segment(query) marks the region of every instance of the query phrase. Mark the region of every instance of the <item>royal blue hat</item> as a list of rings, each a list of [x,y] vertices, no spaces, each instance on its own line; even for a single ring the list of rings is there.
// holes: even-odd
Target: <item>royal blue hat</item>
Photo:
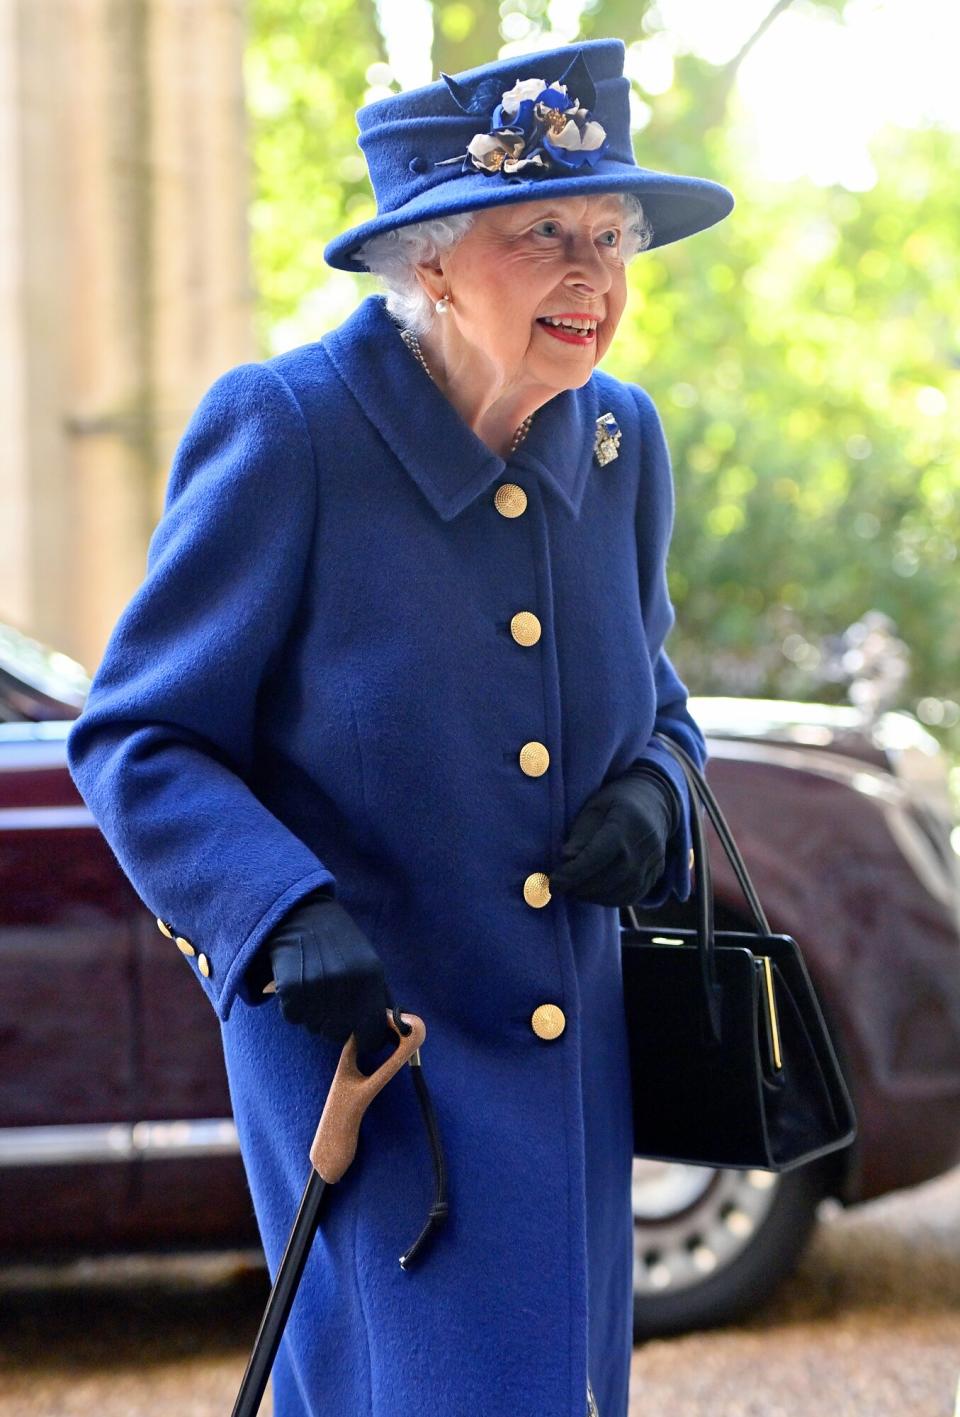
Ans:
[[[601,39],[513,56],[372,102],[358,109],[358,145],[365,155],[377,203],[377,216],[334,237],[323,250],[326,262],[337,269],[360,271],[369,269],[354,253],[368,237],[414,222],[498,205],[558,196],[624,191],[637,193],[655,232],[649,249],[679,240],[715,224],[733,210],[734,194],[712,180],[643,168],[636,163],[630,133],[629,80],[623,76],[625,46],[621,39]]]

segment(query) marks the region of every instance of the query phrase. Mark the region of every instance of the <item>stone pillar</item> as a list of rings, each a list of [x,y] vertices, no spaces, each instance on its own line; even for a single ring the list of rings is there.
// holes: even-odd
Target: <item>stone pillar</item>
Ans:
[[[248,158],[242,86],[243,8],[239,0],[0,0],[0,401],[9,452],[0,462],[0,618],[95,667],[117,615],[144,575],[147,540],[160,514],[170,457],[194,404],[212,379],[232,364],[255,356],[247,234]]]

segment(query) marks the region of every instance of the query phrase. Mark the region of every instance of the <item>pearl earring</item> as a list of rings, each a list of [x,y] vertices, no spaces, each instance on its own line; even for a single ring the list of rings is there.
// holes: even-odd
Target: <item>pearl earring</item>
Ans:
[[[447,311],[450,303],[448,297],[440,297],[435,303],[435,308],[436,312],[441,314]]]

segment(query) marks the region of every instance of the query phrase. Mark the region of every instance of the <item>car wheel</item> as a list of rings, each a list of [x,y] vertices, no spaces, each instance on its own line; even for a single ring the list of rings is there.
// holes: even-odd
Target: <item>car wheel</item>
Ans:
[[[633,1158],[634,1265],[634,1340],[719,1325],[739,1319],[757,1307],[792,1271],[811,1234],[826,1187],[824,1169],[816,1162],[784,1172],[708,1168]]]

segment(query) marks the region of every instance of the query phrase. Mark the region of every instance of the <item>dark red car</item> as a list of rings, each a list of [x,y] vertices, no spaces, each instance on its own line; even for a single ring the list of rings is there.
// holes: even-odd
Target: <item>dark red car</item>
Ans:
[[[890,711],[868,722],[858,709],[754,699],[691,698],[690,709],[708,737],[708,776],[743,854],[773,930],[794,936],[804,953],[854,1099],[860,1131],[850,1148],[784,1175],[634,1161],[635,1315],[637,1336],[726,1322],[760,1303],[794,1266],[827,1195],[846,1206],[933,1178],[960,1162],[960,871],[942,753],[911,715]],[[127,1249],[251,1246],[259,1242],[232,1121],[216,1015],[128,882],[68,775],[63,743],[90,683],[80,665],[0,625],[0,1252],[6,1258]],[[718,927],[750,929],[743,900],[711,826]],[[690,903],[671,902],[655,919],[674,926],[693,924]]]

